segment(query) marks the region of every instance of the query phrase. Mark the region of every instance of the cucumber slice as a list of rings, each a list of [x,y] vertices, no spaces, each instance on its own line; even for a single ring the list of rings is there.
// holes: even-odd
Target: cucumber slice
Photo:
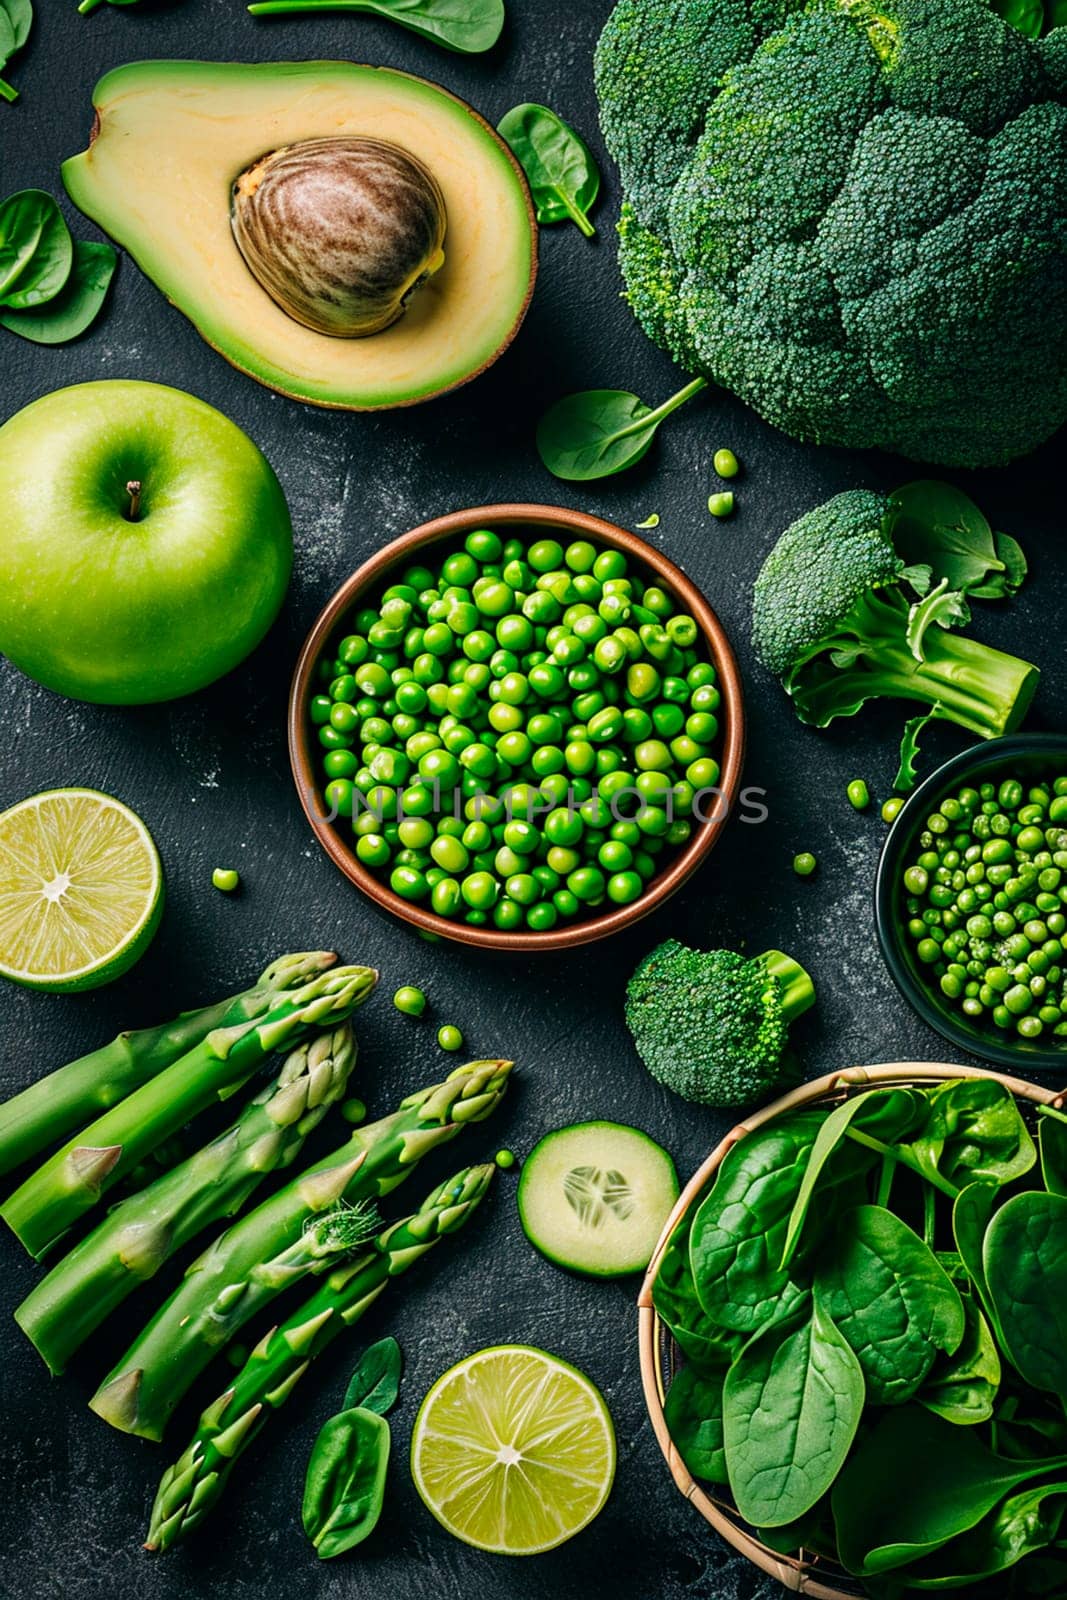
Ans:
[[[571,1125],[543,1137],[526,1160],[516,1196],[521,1223],[529,1241],[553,1263],[588,1276],[613,1277],[645,1269],[680,1190],[671,1157],[648,1136],[628,1126],[602,1121]]]

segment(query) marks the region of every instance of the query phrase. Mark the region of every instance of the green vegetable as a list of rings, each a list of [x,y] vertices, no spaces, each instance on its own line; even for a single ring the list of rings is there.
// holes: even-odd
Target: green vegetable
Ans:
[[[1036,692],[1038,668],[949,630],[969,618],[964,591],[948,591],[948,569],[960,568],[957,540],[946,541],[933,501],[920,545],[922,564],[907,567],[894,542],[898,519],[897,498],[848,490],[808,513],[785,530],[763,565],[754,589],[753,644],[761,663],[780,678],[801,720],[821,728],[837,717],[854,715],[870,698],[889,697],[922,702],[937,716],[989,738],[1015,729]],[[915,548],[918,509],[927,501],[903,489],[908,505],[909,548]],[[931,623],[930,601],[940,605]]]
[[[338,11],[361,11],[384,17],[449,50],[470,54],[486,52],[496,44],[502,30],[505,12],[502,0],[259,0],[246,8],[254,16],[301,14]]]
[[[344,1410],[358,1407],[385,1415],[394,1405],[398,1396],[402,1365],[402,1357],[400,1347],[395,1338],[387,1337],[370,1346],[364,1353],[350,1381],[345,1395]]]
[[[22,48],[28,38],[33,22],[32,0],[0,0],[0,71],[4,68],[12,55]],[[18,97],[18,93],[0,77],[0,98],[13,103]]]
[[[717,518],[725,518],[732,515],[735,505],[735,495],[731,492],[717,492],[710,495],[707,502],[709,514]]]
[[[653,1286],[653,1301],[657,1313],[667,1326],[689,1362],[700,1372],[714,1374],[723,1372],[743,1344],[742,1336],[724,1328],[705,1313],[698,1296],[690,1258],[690,1241],[694,1212],[690,1208],[678,1223],[658,1266]],[[675,1408],[680,1408],[680,1401],[676,1399]]]
[[[971,1295],[963,1299],[966,1327],[963,1340],[952,1355],[939,1357],[915,1397],[930,1410],[952,1423],[971,1426],[991,1419],[1002,1374],[1000,1358],[987,1320]]]
[[[93,322],[103,302],[116,264],[116,253],[109,244],[73,242],[55,199],[41,190],[25,190],[0,203],[0,325],[32,342],[49,345],[66,342],[77,337]],[[4,0],[0,0],[0,33],[4,26]]]
[[[87,15],[97,8],[104,0],[80,0],[78,7],[79,14]],[[105,0],[110,5],[121,6],[139,3],[139,0]]]
[[[844,1214],[815,1278],[816,1294],[855,1353],[863,1371],[868,1402],[875,1405],[898,1405],[912,1397],[930,1372],[939,1350],[953,1356],[963,1340],[965,1329],[963,1304],[957,1291],[927,1245],[888,1209],[864,1204]],[[893,1338],[886,1339],[886,1327],[893,1329]]]
[[[505,1148],[498,1151],[494,1158],[495,1165],[502,1170],[507,1170],[513,1168],[516,1162],[516,1158],[514,1154],[511,1150]]]
[[[735,454],[729,449],[723,448],[716,451],[713,460],[713,466],[716,473],[722,478],[729,479],[736,477],[740,470],[740,464]]]
[[[916,762],[919,754],[919,736],[930,723],[938,718],[940,711],[940,701],[929,711],[906,720],[900,747],[898,769],[892,784],[901,794],[910,792],[917,782]],[[883,808],[883,818],[888,821],[892,820],[904,803],[901,799],[894,798],[886,802]],[[893,808],[890,816],[885,815],[887,808]]]
[[[1067,1198],[1067,1118],[1050,1107],[1042,1106],[1040,1110],[1039,1133],[1039,1143],[1042,1175],[1046,1190],[1051,1194]]]
[[[539,223],[548,224],[571,219],[588,238],[597,231],[587,216],[599,192],[600,178],[595,162],[584,142],[555,112],[542,105],[524,103],[507,112],[498,125],[498,131],[514,152],[527,178]]]
[[[881,810],[882,820],[889,824],[894,821],[903,807],[904,801],[900,796],[892,796],[883,803]],[[926,717],[914,719],[907,725],[910,729],[916,721],[924,722],[930,719]],[[914,781],[914,774],[911,779]]]
[[[66,343],[80,336],[95,321],[105,297],[117,264],[117,255],[110,244],[74,241],[74,257],[71,272],[64,287],[45,305],[35,310],[17,311],[0,310],[0,325],[32,342],[47,345]]]
[[[66,1136],[152,1079],[217,1029],[227,1029],[266,1015],[278,996],[300,987],[337,961],[333,952],[315,952],[283,956],[266,968],[250,989],[198,1010],[183,1013],[171,1023],[122,1033],[108,1044],[43,1077],[0,1106],[0,1176],[40,1153],[45,1146]]]
[[[1058,147],[1067,118],[1059,40],[1026,40],[981,0],[707,0],[619,0],[601,36],[594,64],[603,135],[623,179],[620,258],[628,302],[642,327],[682,368],[734,391],[773,425],[811,443],[883,448],[951,466],[998,465],[1026,454],[1060,427],[1067,413],[1062,373],[1050,354],[1067,344],[1067,301],[1048,295],[1048,276],[1063,226],[1063,199],[1047,152]]]
[[[866,782],[862,779],[851,780],[847,787],[847,796],[854,809],[861,811],[867,809],[870,803],[870,795]]]
[[[0,1210],[0,1214],[32,1255],[40,1258],[82,1216],[149,1153],[218,1099],[225,1099],[247,1081],[273,1051],[294,1046],[307,1033],[338,1025],[371,994],[378,978],[373,969],[352,966],[314,977],[300,988],[271,993],[261,1015],[212,1030],[201,1042],[82,1131],[25,1180]]]
[[[1017,542],[1008,535],[993,532],[987,520],[971,499],[955,486],[932,480],[919,480],[896,490],[891,497],[893,545],[908,567],[929,563],[939,578],[947,581],[949,590],[978,599],[999,599],[1011,596],[1021,587],[1028,570],[1025,556]]]
[[[554,476],[569,481],[589,481],[614,475],[638,463],[649,452],[659,425],[685,402],[708,386],[705,380],[697,378],[684,386],[680,391],[654,409],[630,392],[607,390],[592,390],[569,395],[556,402],[541,418],[535,439],[542,462]]]
[[[1015,28],[1032,38],[1038,38],[1044,33],[1067,23],[1067,9],[1064,5],[1064,0],[987,0],[994,10]]]
[[[664,1413],[670,1435],[689,1471],[695,1476],[713,1484],[722,1485],[728,1483],[723,1428],[723,1387],[726,1370],[725,1366],[717,1374],[709,1376],[692,1367],[684,1367],[673,1379],[665,1402]]]
[[[390,1430],[386,1419],[373,1411],[357,1408],[344,1411],[328,1420],[316,1438],[306,1474],[302,1511],[303,1527],[321,1559],[333,1558],[363,1542],[375,1528],[383,1508],[386,1476],[390,1449]]]
[[[285,1060],[273,1082],[250,1101],[237,1122],[201,1149],[110,1210],[102,1222],[50,1271],[15,1311],[15,1319],[55,1374],[63,1371],[74,1352],[141,1283],[153,1277],[168,1260],[207,1227],[238,1211],[268,1174],[292,1165],[309,1135],[344,1092],[357,1055],[348,1024],[298,1046]]]
[[[996,1212],[987,1229],[983,1245],[983,1267],[1001,1342],[1018,1373],[1036,1390],[1050,1390],[1067,1403],[1067,1199],[1058,1195],[1030,1191],[1016,1195]]]
[[[844,1463],[858,1429],[864,1406],[864,1378],[859,1361],[816,1293],[809,1317],[796,1327],[779,1321],[747,1343],[726,1374],[723,1397],[723,1433],[729,1484],[741,1516],[757,1526],[775,1527],[787,1524],[806,1514],[830,1488]]]
[[[283,1323],[265,1334],[223,1394],[202,1413],[194,1437],[181,1457],[164,1473],[154,1503],[146,1544],[149,1549],[167,1549],[195,1530],[219,1500],[237,1460],[286,1401],[312,1361],[336,1337],[355,1325],[393,1280],[403,1274],[448,1234],[458,1231],[470,1218],[490,1185],[494,1168],[485,1165],[464,1170],[434,1189],[416,1213],[385,1228],[355,1261],[333,1267],[312,1296]]]
[[[1067,981],[1064,962],[1067,939],[1067,839],[1057,786],[1067,789],[1067,777],[1020,779],[1006,772],[998,783],[991,780],[943,796],[918,837],[919,852],[902,871],[900,917],[923,974],[937,998],[979,1026],[992,1025],[1021,1039],[1067,1046]],[[956,1085],[946,1097],[949,1104],[975,1099],[973,1114],[987,1139],[998,1138],[993,1122],[1001,1118],[1006,1181],[1028,1170],[1036,1161],[1032,1143],[1009,1096],[989,1083],[975,1087]]]
[[[396,1188],[425,1154],[494,1110],[505,1089],[512,1063],[495,1060],[467,1064],[441,1083],[409,1096],[394,1114],[356,1131],[345,1145],[325,1157],[237,1221],[204,1252],[96,1392],[90,1406],[116,1428],[158,1440],[173,1409],[217,1349],[235,1335],[251,1316],[302,1274],[329,1271],[338,1252],[349,1248],[342,1207],[372,1202]]]
[[[1035,1147],[1014,1099],[1007,1087],[993,1078],[952,1079],[928,1092],[929,1116],[920,1136],[908,1146],[925,1171],[935,1171],[959,1188],[976,1181],[989,1180],[1001,1185],[1012,1182],[1034,1168],[1037,1158]]]
[[[415,1017],[421,1016],[426,1008],[426,996],[419,988],[412,986],[403,986],[395,992],[393,999],[394,1007],[403,1014]]]
[[[801,852],[794,856],[792,865],[794,873],[801,877],[810,877],[817,868],[817,859],[812,852]]]
[[[212,883],[215,888],[225,893],[232,893],[238,888],[240,881],[238,872],[232,869],[214,868],[212,875]]]
[[[463,1045],[463,1036],[459,1028],[453,1025],[445,1024],[438,1029],[437,1040],[440,1047],[449,1052],[459,1051]]]
[[[790,1024],[814,1003],[815,991],[808,973],[789,957],[773,950],[751,960],[725,949],[703,953],[669,939],[646,956],[634,971],[627,988],[625,1015],[638,1053],[653,1077],[687,1099],[714,1106],[744,1105],[769,1091],[784,1075]]]

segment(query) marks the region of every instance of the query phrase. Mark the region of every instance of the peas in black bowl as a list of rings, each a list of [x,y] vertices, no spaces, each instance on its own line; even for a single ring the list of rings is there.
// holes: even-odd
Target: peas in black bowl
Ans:
[[[897,818],[883,852],[875,897],[879,939],[893,978],[921,1015],[948,1039],[990,1060],[1027,1067],[1061,1066],[1067,1061],[1067,735],[1013,735],[970,750],[946,763],[911,797]]]

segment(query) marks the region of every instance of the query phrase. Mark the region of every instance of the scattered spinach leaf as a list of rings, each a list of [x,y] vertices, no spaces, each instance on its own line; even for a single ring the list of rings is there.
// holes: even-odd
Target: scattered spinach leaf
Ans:
[[[691,1367],[684,1367],[674,1378],[667,1395],[664,1412],[671,1437],[688,1469],[695,1476],[715,1485],[726,1485],[727,1479],[723,1434],[723,1387],[727,1370],[725,1366],[715,1375],[703,1375]]]
[[[505,16],[503,0],[258,0],[247,8],[252,15],[260,16],[341,11],[360,11],[380,15],[452,51],[470,54],[486,52],[498,41]]]
[[[1042,1107],[1039,1120],[1039,1144],[1043,1182],[1048,1193],[1067,1198],[1067,1118],[1048,1107]]]
[[[955,1353],[938,1359],[916,1397],[923,1405],[948,1421],[960,1425],[971,1425],[987,1421],[991,1418],[1001,1379],[1001,1363],[988,1322],[974,1298],[968,1295],[963,1300],[966,1328],[963,1340]]]
[[[387,1337],[366,1348],[349,1383],[345,1396],[343,1410],[361,1408],[385,1415],[397,1401],[402,1370],[402,1356],[399,1344],[394,1337]]]
[[[891,535],[895,548],[908,566],[928,566],[933,586],[945,581],[949,590],[980,599],[1001,599],[1015,592],[1027,575],[1027,562],[1020,547],[1010,536],[995,534],[984,515],[966,493],[942,481],[920,480],[901,487],[890,496]]]
[[[0,71],[4,68],[11,57],[26,43],[33,24],[33,13],[32,0],[0,0]],[[10,102],[17,100],[19,93],[0,77],[0,98]]]
[[[624,391],[592,390],[569,395],[556,402],[541,418],[536,435],[537,448],[545,466],[554,476],[569,481],[590,481],[614,475],[639,462],[651,448],[658,426],[687,400],[708,386],[705,379],[697,378],[654,410],[646,405],[638,396]]]
[[[729,1370],[724,1387],[723,1428],[730,1487],[741,1516],[755,1525],[771,1528],[795,1521],[809,1511],[832,1486],[844,1463],[858,1429],[864,1405],[864,1376],[855,1354],[816,1295],[810,1316],[799,1325],[776,1323],[750,1340]]]
[[[596,229],[587,216],[599,192],[600,176],[592,155],[579,135],[550,108],[534,103],[523,103],[507,112],[498,125],[498,132],[511,148],[522,168],[529,184],[538,222],[546,225],[571,219],[588,238],[594,236]]]
[[[939,1549],[976,1526],[1006,1496],[1031,1479],[1067,1468],[1067,1459],[1015,1462],[991,1453],[973,1428],[959,1428],[917,1405],[886,1409],[849,1459],[831,1494],[842,1561],[856,1576],[876,1575],[899,1569]]]
[[[70,275],[73,259],[73,245],[69,231],[55,199],[44,191],[29,189],[17,193],[0,203],[0,305],[13,310],[23,310],[43,305],[60,292]]]
[[[30,341],[47,345],[69,342],[84,332],[95,320],[101,308],[117,263],[116,253],[110,244],[82,241],[75,241],[73,267],[65,285],[54,298],[35,310],[9,311],[0,308],[0,325]]]
[[[334,1558],[364,1541],[374,1529],[381,1514],[390,1448],[390,1426],[376,1411],[356,1407],[343,1411],[326,1421],[315,1442],[307,1470],[302,1508],[303,1526],[321,1559]]]
[[[1067,1403],[1067,1197],[1028,1190],[1013,1197],[994,1215],[986,1231],[983,1247],[983,1267],[1001,1341],[1007,1355],[1024,1380],[1035,1389],[1051,1391]]]

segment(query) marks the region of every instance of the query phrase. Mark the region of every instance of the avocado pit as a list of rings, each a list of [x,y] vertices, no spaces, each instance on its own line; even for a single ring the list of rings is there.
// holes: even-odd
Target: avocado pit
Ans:
[[[264,154],[241,173],[232,187],[231,224],[235,242],[249,270],[267,293],[294,320],[318,332],[340,338],[362,338],[381,331],[402,316],[411,295],[444,264],[445,200],[433,175],[420,160],[395,143],[355,136],[305,140]]]

